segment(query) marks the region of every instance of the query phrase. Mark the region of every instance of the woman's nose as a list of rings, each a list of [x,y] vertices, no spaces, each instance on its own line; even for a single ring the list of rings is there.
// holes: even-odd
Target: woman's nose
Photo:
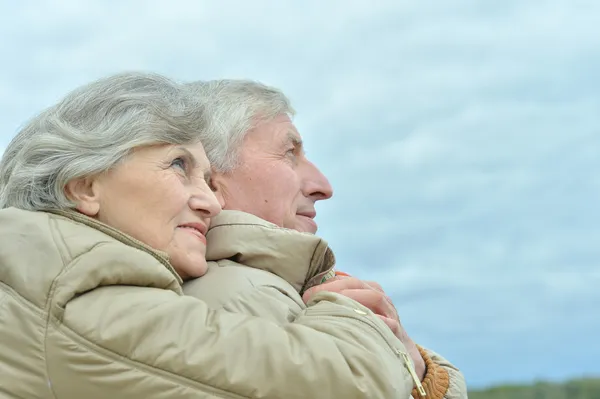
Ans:
[[[206,189],[202,189],[197,191],[191,197],[189,203],[191,209],[200,213],[205,217],[211,218],[219,214],[222,209],[221,205],[218,200],[213,191],[206,187]]]

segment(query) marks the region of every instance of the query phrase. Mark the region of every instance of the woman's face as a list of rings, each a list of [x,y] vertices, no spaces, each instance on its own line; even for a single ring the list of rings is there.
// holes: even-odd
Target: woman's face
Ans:
[[[211,218],[219,213],[221,208],[209,185],[210,173],[210,165],[201,143],[190,145],[161,145],[142,147],[135,150],[122,162],[108,172],[95,178],[68,184],[67,191],[71,197],[75,197],[78,210],[133,237],[154,248],[165,252],[169,255],[171,264],[183,279],[202,276],[206,271],[206,234]]]

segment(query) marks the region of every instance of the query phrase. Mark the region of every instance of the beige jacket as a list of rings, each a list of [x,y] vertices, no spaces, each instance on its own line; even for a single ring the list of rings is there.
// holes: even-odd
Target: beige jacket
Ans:
[[[257,217],[246,213],[234,211],[224,211],[212,221],[207,237],[208,241],[207,256],[209,268],[205,276],[185,283],[183,289],[186,294],[201,299],[213,309],[224,309],[231,312],[247,314],[269,319],[283,326],[295,320],[306,308],[301,295],[306,289],[322,282],[333,275],[334,257],[326,242],[317,236],[280,228]],[[423,385],[429,398],[452,399],[467,398],[466,384],[462,373],[444,358],[430,350],[419,348],[428,366]],[[420,397],[415,389],[412,396]]]
[[[166,256],[115,230],[72,212],[57,214],[10,209],[0,210],[0,398],[106,399],[110,398],[156,399],[209,398],[408,398],[413,384],[402,355],[406,349],[371,312],[356,302],[335,294],[321,293],[284,326],[266,319],[222,311],[209,310],[205,303],[182,292],[181,281],[168,262]]]

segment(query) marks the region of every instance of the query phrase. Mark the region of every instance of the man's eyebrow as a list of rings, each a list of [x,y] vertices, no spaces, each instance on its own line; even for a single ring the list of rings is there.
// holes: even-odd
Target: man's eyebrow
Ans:
[[[291,142],[295,147],[299,149],[303,149],[303,143],[302,139],[292,132],[288,132],[287,137],[289,142]]]
[[[204,172],[204,178],[207,183],[211,181],[212,175],[212,171],[213,170],[209,169]]]

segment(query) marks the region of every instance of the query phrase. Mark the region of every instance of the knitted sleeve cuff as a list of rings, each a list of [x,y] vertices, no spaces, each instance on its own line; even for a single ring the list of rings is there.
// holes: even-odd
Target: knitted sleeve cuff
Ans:
[[[449,374],[444,368],[434,362],[424,349],[417,345],[417,347],[421,355],[425,362],[426,368],[426,373],[422,383],[424,390],[425,390],[427,399],[443,399],[447,392],[449,387]],[[412,392],[413,398],[421,398],[421,396],[416,388]]]

